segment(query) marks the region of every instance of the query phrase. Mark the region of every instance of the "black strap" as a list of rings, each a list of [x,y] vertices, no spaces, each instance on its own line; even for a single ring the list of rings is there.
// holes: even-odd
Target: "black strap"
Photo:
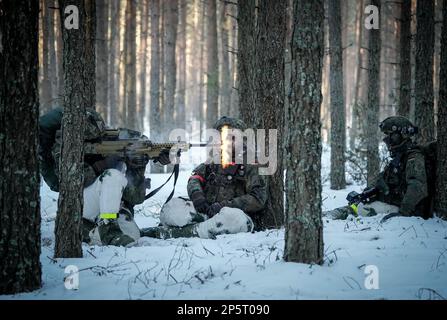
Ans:
[[[179,163],[177,163],[176,165],[175,163],[173,170],[171,174],[165,182],[160,186],[152,191],[147,195],[145,196],[145,200],[146,200],[153,196],[168,183],[172,176],[174,175],[174,182],[173,189],[167,199],[164,204],[168,203],[172,198],[174,194],[176,185],[178,179],[179,173]]]

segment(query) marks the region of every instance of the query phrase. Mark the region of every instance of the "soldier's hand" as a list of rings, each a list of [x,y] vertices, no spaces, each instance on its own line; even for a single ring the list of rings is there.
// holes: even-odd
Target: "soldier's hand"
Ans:
[[[96,173],[99,174],[103,172],[104,170],[108,169],[117,168],[122,161],[121,157],[120,157],[116,155],[111,155],[102,160],[98,161],[93,164],[93,167]]]
[[[204,194],[201,192],[194,192],[191,197],[191,199],[195,208],[197,212],[202,213],[206,213],[209,207],[209,205],[205,198]]]
[[[223,207],[222,203],[216,202],[209,206],[209,207],[207,211],[207,216],[210,218],[214,216],[215,215],[220,212],[220,211]]]
[[[165,149],[164,149],[157,158],[154,159],[155,162],[158,162],[163,165],[166,165],[171,163],[169,155],[170,155],[169,150]]]

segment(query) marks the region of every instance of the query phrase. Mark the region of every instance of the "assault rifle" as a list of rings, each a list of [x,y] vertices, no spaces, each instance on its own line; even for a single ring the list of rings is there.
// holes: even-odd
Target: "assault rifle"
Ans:
[[[357,191],[352,191],[347,195],[346,200],[347,200],[349,205],[353,210],[357,215],[358,210],[358,206],[360,203],[364,203],[364,204],[372,202],[377,195],[379,190],[375,187],[371,187],[367,189],[366,189],[361,193],[355,192]]]

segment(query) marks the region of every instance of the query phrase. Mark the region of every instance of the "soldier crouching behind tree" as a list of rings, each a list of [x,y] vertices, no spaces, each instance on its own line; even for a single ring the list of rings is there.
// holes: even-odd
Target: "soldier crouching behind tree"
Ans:
[[[130,245],[140,238],[140,231],[134,220],[133,206],[142,203],[145,199],[146,188],[149,188],[148,181],[144,175],[146,166],[149,160],[144,157],[135,157],[131,160],[115,156],[104,157],[100,155],[84,154],[84,200],[82,224],[82,231],[83,241],[92,245],[108,245],[125,246]],[[61,127],[63,108],[56,108],[41,117],[39,121],[39,159],[42,176],[52,191],[59,192],[59,164],[62,139]],[[104,121],[94,109],[86,109],[86,118],[85,141],[95,142],[100,141],[105,133],[106,127]],[[169,163],[169,153],[162,153],[159,157],[153,160],[165,164]],[[137,138],[142,137],[138,131],[127,130],[135,134]]]
[[[368,186],[362,194],[357,194],[358,201],[347,206],[324,212],[323,215],[337,219],[346,219],[350,214],[354,215],[371,216],[378,214],[387,214],[382,221],[395,216],[420,216],[426,218],[430,217],[433,212],[434,184],[434,174],[433,161],[428,161],[430,157],[429,150],[434,147],[436,142],[429,144],[433,147],[415,145],[413,138],[418,129],[406,118],[401,116],[391,116],[380,123],[380,131],[385,134],[384,141],[390,153],[391,160],[379,175],[374,184]]]
[[[261,229],[257,222],[265,207],[267,199],[267,192],[263,177],[259,175],[257,166],[250,164],[237,164],[233,161],[227,165],[210,162],[202,163],[194,170],[188,182],[187,189],[190,200],[181,198],[175,198],[163,206],[160,215],[161,226],[142,229],[141,235],[151,237],[165,239],[169,238],[186,237],[215,238],[216,235],[248,232]],[[227,117],[223,117],[215,123],[214,128],[222,133],[223,129],[236,129],[242,131],[246,129],[245,123],[241,120]],[[234,143],[228,147],[234,149]],[[246,151],[245,145],[242,150]]]

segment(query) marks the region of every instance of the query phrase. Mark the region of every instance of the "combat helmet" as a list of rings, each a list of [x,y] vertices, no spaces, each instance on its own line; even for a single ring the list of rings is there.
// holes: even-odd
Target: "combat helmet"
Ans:
[[[245,123],[240,119],[224,116],[217,120],[214,125],[213,128],[217,130],[221,130],[222,127],[226,125],[234,129],[245,130],[246,130],[247,127]]]
[[[379,125],[381,131],[386,134],[390,134],[394,132],[400,133],[404,137],[409,137],[414,135],[418,132],[418,128],[412,124],[410,120],[405,117],[401,116],[390,116],[382,121]]]
[[[106,125],[103,119],[100,114],[93,109],[91,108],[86,108],[86,117],[85,136],[85,140],[93,140],[98,138],[104,135],[106,129]]]
[[[418,128],[412,124],[410,120],[405,117],[401,116],[391,116],[382,121],[379,125],[380,130],[386,135],[383,140],[387,146],[389,150],[393,153],[405,148],[411,141],[411,137],[415,135],[418,131]]]

